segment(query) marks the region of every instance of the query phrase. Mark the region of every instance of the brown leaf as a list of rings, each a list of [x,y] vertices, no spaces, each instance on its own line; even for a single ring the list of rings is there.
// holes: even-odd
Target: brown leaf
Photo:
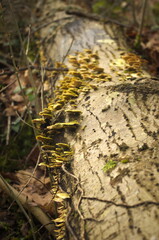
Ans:
[[[16,174],[17,179],[18,177],[19,183],[19,184],[14,186],[19,190],[17,191],[21,191],[23,188],[23,194],[28,197],[30,204],[44,206],[46,207],[50,202],[52,199],[52,195],[50,191],[49,192],[50,179],[41,175],[41,171],[38,169],[37,168],[33,177],[32,174],[34,170],[32,169],[27,169],[25,170],[19,170]],[[47,189],[46,187],[47,184]],[[38,180],[39,178],[39,182]],[[29,184],[28,182],[29,180]],[[33,204],[32,202],[33,200]]]
[[[11,106],[11,105],[4,110],[6,111],[4,111],[6,116],[15,116],[16,115],[15,111],[14,106]]]
[[[11,97],[11,101],[12,100],[19,103],[19,102],[23,102],[24,100],[24,99],[21,95],[17,94],[15,94]]]

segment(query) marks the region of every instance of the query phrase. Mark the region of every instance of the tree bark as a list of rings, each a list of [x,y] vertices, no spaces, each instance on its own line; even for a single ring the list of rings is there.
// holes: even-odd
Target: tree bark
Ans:
[[[104,69],[104,72],[110,76],[109,81],[103,81],[99,79],[97,70],[97,77],[91,80],[92,87],[89,91],[83,90],[76,99],[76,108],[82,112],[81,117],[78,118],[80,125],[75,132],[69,131],[65,131],[64,136],[64,140],[70,144],[74,152],[73,161],[68,165],[63,166],[61,184],[62,187],[71,197],[68,203],[68,214],[66,223],[67,227],[67,239],[112,240],[112,239],[125,240],[159,240],[159,143],[158,139],[159,131],[159,79],[152,78],[143,68],[143,61],[135,54],[129,55],[130,51],[125,42],[120,29],[117,25],[110,23],[105,24],[85,18],[81,18],[74,15],[68,15],[65,11],[57,11],[54,15],[53,22],[41,30],[41,35],[44,40],[47,56],[55,61],[60,61],[64,60],[68,67],[73,68],[65,57],[68,55],[75,55],[75,52],[83,52],[88,57],[84,49],[91,49],[93,53],[97,52],[99,59],[99,66]],[[53,12],[58,5],[47,2],[43,10]],[[65,107],[65,111],[74,108],[68,103]],[[65,122],[70,121],[68,114],[64,115]],[[56,35],[50,30],[56,28]],[[88,66],[88,75],[91,75],[91,71]],[[65,18],[70,16],[70,20]],[[81,71],[79,67],[76,71]],[[56,87],[59,84],[57,80]]]

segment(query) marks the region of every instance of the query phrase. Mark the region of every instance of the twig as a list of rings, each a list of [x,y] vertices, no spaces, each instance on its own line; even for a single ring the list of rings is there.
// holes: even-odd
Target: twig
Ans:
[[[78,184],[79,182],[79,181],[77,177],[73,174],[68,171],[65,167],[65,164],[63,164],[62,167],[61,167],[64,172],[68,175],[74,178],[77,182]]]
[[[62,63],[64,63],[64,62],[72,47],[74,40],[75,40],[73,35],[71,33],[72,39],[72,40],[68,49],[62,60]]]
[[[42,25],[31,31],[31,35],[32,34],[47,26],[53,23],[57,23],[61,21],[68,20],[72,19],[70,18],[72,17],[66,17],[59,19],[55,20],[51,20],[50,22],[42,24]]]
[[[147,5],[148,0],[143,0],[142,14],[142,16],[139,29],[138,36],[140,37],[142,33],[144,21],[145,13]]]
[[[71,207],[70,206],[67,208],[70,208],[68,214],[67,215],[66,222],[66,226],[68,230],[71,234],[72,235],[74,240],[78,240],[78,239],[73,230],[72,227],[71,227],[69,222],[68,219],[70,215],[71,211]]]
[[[29,26],[28,35],[27,40],[27,44],[25,54],[28,55],[30,42],[31,28],[31,26]]]
[[[113,19],[108,18],[104,18],[99,16],[98,15],[84,12],[74,9],[68,9],[67,11],[66,9],[66,14],[77,15],[75,16],[86,18],[97,21],[100,21],[106,23],[110,22],[124,27],[129,27],[129,26],[118,21]]]
[[[144,22],[145,13],[146,9],[148,0],[143,0],[142,13],[141,21],[140,24],[137,36],[136,37],[134,44],[134,46],[138,48],[139,46],[140,48],[141,36],[142,33]]]
[[[28,109],[29,109],[28,104],[25,97],[25,93],[23,88],[21,84],[21,83],[17,70],[16,63],[14,57],[13,50],[10,39],[9,35],[8,34],[9,42],[9,46],[12,59],[13,64],[15,71],[17,80],[21,91],[24,102],[27,108],[29,114],[30,112]]]
[[[79,186],[78,185],[78,189],[80,192],[80,196],[78,200],[77,207],[77,211],[82,220],[85,220],[84,217],[81,212],[79,208],[80,204],[82,200],[83,194],[83,189]]]
[[[36,130],[36,128],[28,123],[24,120],[23,119],[18,113],[16,110],[16,113],[17,115],[24,124]]]
[[[0,76],[6,75],[10,75],[14,74],[18,72],[22,72],[23,71],[28,70],[28,67],[25,67],[21,68],[16,68],[16,72],[15,70],[11,71],[7,71],[0,73]],[[68,71],[68,68],[61,68],[47,67],[42,68],[47,71]],[[41,67],[35,66],[29,66],[30,69],[34,69],[41,70]],[[11,83],[12,85],[15,81],[12,83]]]
[[[132,10],[132,15],[134,23],[134,25],[138,26],[138,23],[136,17],[136,13],[135,0],[132,0],[131,4]]]
[[[6,139],[6,145],[10,144],[9,143],[10,134],[11,126],[11,116],[8,116],[7,130]]]
[[[9,84],[1,89],[0,92],[0,93],[4,91],[10,86],[16,82],[18,80],[15,80]]]
[[[30,211],[42,225],[46,226],[45,227],[53,237],[55,236],[54,231],[55,227],[53,223],[49,217],[43,212],[41,208],[37,206],[33,206],[33,202],[29,201],[28,202],[28,197],[27,197],[22,194],[19,197],[19,192],[15,189],[9,184],[6,182],[4,178],[0,175],[0,188],[12,198],[16,200],[17,203],[22,210],[22,208],[24,209],[23,214],[25,210],[25,215],[27,219],[29,222],[30,224],[30,218],[29,218],[27,213],[26,213],[25,209]]]
[[[44,83],[45,71],[42,65],[41,67],[41,107],[43,110],[44,106]]]
[[[25,160],[25,165],[26,165],[28,161],[30,158],[30,157],[38,145],[37,141],[34,146],[31,150],[27,156]]]

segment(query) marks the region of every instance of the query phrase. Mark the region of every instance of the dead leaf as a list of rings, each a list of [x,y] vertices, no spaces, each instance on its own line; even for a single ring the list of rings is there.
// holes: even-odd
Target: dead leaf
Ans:
[[[6,116],[15,116],[16,114],[14,107],[14,106],[11,105],[4,110],[6,111],[4,111]]]
[[[13,94],[15,95],[12,95],[11,100],[19,103],[19,102],[23,102],[24,100],[24,99],[21,95],[17,94]]]
[[[28,197],[29,201],[29,204],[34,205],[39,205],[45,208],[47,208],[47,206],[52,200],[52,195],[49,189],[51,189],[50,178],[48,177],[43,176],[41,171],[40,169],[36,169],[36,170],[33,177],[32,174],[34,170],[33,168],[29,168],[31,169],[22,170],[18,170],[20,171],[16,172],[16,176],[18,179],[19,184],[14,185],[18,191],[21,191],[23,188],[23,194]]]

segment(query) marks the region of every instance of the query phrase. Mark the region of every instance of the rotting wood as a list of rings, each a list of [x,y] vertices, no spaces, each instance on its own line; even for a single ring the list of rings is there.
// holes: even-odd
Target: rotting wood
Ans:
[[[134,54],[131,55],[119,29],[114,25],[105,25],[92,21],[85,20],[75,17],[67,22],[66,22],[59,28],[52,44],[46,41],[46,48],[48,56],[55,61],[61,61],[66,54],[73,40],[73,43],[68,55],[74,55],[76,51],[81,52],[86,48],[98,53],[100,66],[104,69],[105,73],[113,76],[111,81],[103,81],[96,82],[96,79],[92,79],[92,84],[96,84],[97,89],[85,93],[81,93],[76,101],[77,109],[81,111],[82,115],[80,119],[81,127],[77,129],[76,134],[72,134],[69,130],[64,133],[64,140],[68,142],[74,151],[74,158],[70,166],[65,166],[65,175],[61,181],[62,188],[71,196],[69,203],[69,214],[67,218],[68,235],[68,239],[88,239],[92,240],[96,239],[103,240],[116,239],[120,240],[133,239],[137,240],[144,239],[159,239],[159,210],[158,206],[159,202],[159,144],[158,140],[159,128],[159,84],[158,79],[153,79],[144,69],[144,63],[140,58]],[[103,167],[111,160],[117,162],[116,167],[104,172]],[[47,39],[50,25],[41,31],[42,38]],[[53,8],[52,3],[48,1],[45,6],[46,10]],[[64,121],[67,121],[67,116],[63,115]],[[61,16],[57,13],[56,18]]]

